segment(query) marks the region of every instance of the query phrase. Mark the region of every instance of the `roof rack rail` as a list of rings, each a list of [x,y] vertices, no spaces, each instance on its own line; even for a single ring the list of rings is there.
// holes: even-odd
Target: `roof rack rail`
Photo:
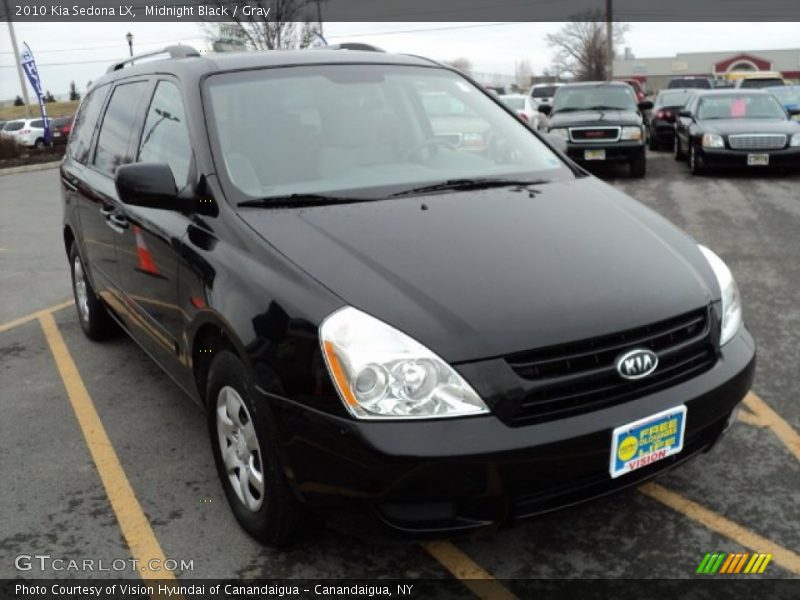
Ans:
[[[323,46],[312,46],[311,49],[318,50],[352,50],[378,52],[385,53],[383,49],[370,44],[359,42],[343,42],[345,43],[334,44]]]
[[[125,68],[125,65],[132,64],[141,59],[158,56],[164,54],[168,54],[170,58],[176,58],[197,57],[201,55],[193,46],[177,44],[179,45],[172,45],[156,51],[135,55],[124,60],[113,63],[106,71],[108,73]]]

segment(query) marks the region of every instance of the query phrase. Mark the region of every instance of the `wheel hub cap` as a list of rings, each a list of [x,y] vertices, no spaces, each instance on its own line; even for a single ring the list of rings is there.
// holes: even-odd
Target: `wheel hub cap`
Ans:
[[[87,284],[81,262],[79,257],[75,256],[73,268],[76,303],[81,319],[85,322],[89,322],[89,316],[88,295]]]
[[[247,509],[254,512],[260,510],[264,497],[264,484],[262,455],[255,431],[255,427],[248,409],[238,392],[231,387],[225,386],[219,391],[216,407],[216,418],[219,448],[229,482],[237,497]]]

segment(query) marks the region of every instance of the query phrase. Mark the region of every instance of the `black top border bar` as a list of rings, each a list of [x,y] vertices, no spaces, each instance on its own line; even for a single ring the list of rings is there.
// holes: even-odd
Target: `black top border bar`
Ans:
[[[318,5],[324,22],[499,22],[535,22],[606,19],[606,0],[436,0],[306,0],[168,0],[164,2],[141,0],[7,0],[7,10],[0,2],[0,20],[26,22],[90,22],[94,21],[141,22],[282,20],[317,21]],[[800,21],[800,0],[612,0],[612,20],[627,22],[774,22]],[[293,4],[291,19],[281,17],[278,13],[288,5]]]

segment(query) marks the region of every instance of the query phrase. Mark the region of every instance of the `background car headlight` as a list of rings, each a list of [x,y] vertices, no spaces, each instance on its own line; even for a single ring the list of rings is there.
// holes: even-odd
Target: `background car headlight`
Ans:
[[[790,143],[791,148],[792,147],[800,147],[800,133],[797,133],[792,135]]]
[[[562,139],[568,140],[569,138],[568,128],[553,128],[547,132],[558,136],[564,138]]]
[[[723,139],[721,135],[710,133],[705,133],[702,137],[702,146],[705,148],[724,148],[725,144]]]
[[[721,289],[722,311],[722,321],[720,341],[720,345],[727,343],[738,331],[742,323],[742,315],[740,298],[738,288],[730,270],[721,258],[704,246],[698,245],[715,274]]]
[[[389,325],[353,307],[345,307],[328,316],[320,327],[320,338],[324,357],[333,382],[343,402],[352,415],[360,419],[403,418],[436,418],[475,415],[490,412],[485,404],[467,382],[447,363],[415,340]]]
[[[637,141],[642,139],[642,131],[641,127],[635,126],[637,127],[622,127],[621,132],[621,139],[629,141]]]

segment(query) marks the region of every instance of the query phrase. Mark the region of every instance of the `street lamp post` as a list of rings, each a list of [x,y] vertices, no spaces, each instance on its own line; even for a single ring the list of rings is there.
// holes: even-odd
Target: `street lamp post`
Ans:
[[[129,51],[131,58],[133,55],[133,33],[129,32],[125,36],[129,47]]]

